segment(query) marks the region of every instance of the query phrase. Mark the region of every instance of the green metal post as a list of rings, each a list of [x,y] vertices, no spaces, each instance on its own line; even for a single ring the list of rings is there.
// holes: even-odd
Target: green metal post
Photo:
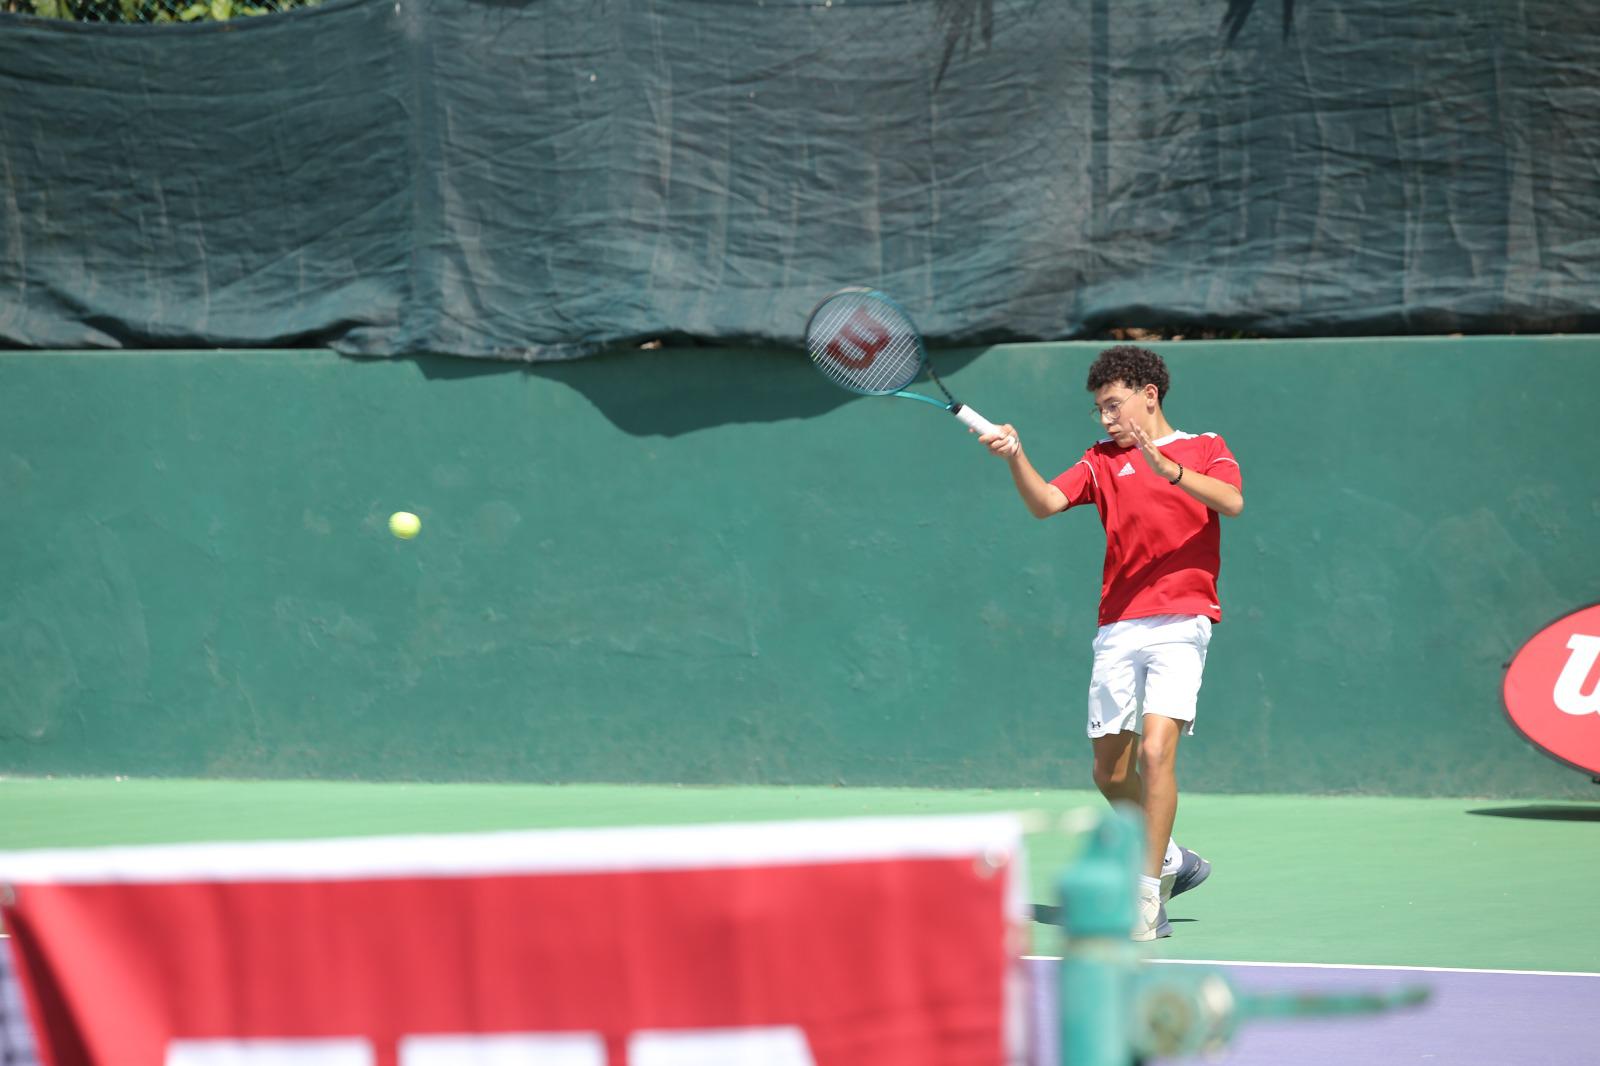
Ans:
[[[1144,839],[1142,818],[1137,808],[1118,806],[1089,834],[1082,855],[1063,872],[1057,884],[1065,933],[1059,992],[1061,1013],[1061,1066],[1132,1066],[1133,981],[1138,957],[1130,936],[1135,916],[1135,885]]]

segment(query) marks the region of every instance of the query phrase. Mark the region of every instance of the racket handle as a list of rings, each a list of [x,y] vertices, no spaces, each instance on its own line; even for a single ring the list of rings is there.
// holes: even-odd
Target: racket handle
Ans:
[[[952,412],[960,422],[982,435],[992,434],[998,432],[998,427],[986,419],[974,409],[969,406],[957,404]]]

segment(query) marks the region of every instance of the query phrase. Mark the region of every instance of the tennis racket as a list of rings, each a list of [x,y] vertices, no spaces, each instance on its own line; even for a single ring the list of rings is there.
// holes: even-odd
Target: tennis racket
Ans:
[[[829,380],[851,391],[866,395],[891,395],[927,403],[954,414],[958,421],[981,434],[997,433],[998,428],[972,408],[955,400],[932,367],[922,337],[907,312],[884,293],[861,286],[841,289],[824,298],[811,313],[805,330],[809,357]],[[906,389],[925,371],[944,398],[943,400]]]

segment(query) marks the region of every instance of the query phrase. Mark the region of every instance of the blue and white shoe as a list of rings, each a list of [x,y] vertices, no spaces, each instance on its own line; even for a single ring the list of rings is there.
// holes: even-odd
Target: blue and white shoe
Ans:
[[[1211,864],[1191,850],[1180,846],[1182,861],[1178,869],[1172,874],[1163,874],[1161,881],[1161,897],[1163,902],[1199,886],[1206,880],[1211,871]]]

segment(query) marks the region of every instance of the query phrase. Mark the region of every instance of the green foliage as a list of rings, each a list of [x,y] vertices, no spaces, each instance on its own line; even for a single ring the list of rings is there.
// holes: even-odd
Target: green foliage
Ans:
[[[163,23],[206,21],[225,21],[241,16],[257,16],[277,13],[297,8],[317,6],[322,0],[0,0],[0,13],[30,14],[38,17],[89,22],[158,24]]]

